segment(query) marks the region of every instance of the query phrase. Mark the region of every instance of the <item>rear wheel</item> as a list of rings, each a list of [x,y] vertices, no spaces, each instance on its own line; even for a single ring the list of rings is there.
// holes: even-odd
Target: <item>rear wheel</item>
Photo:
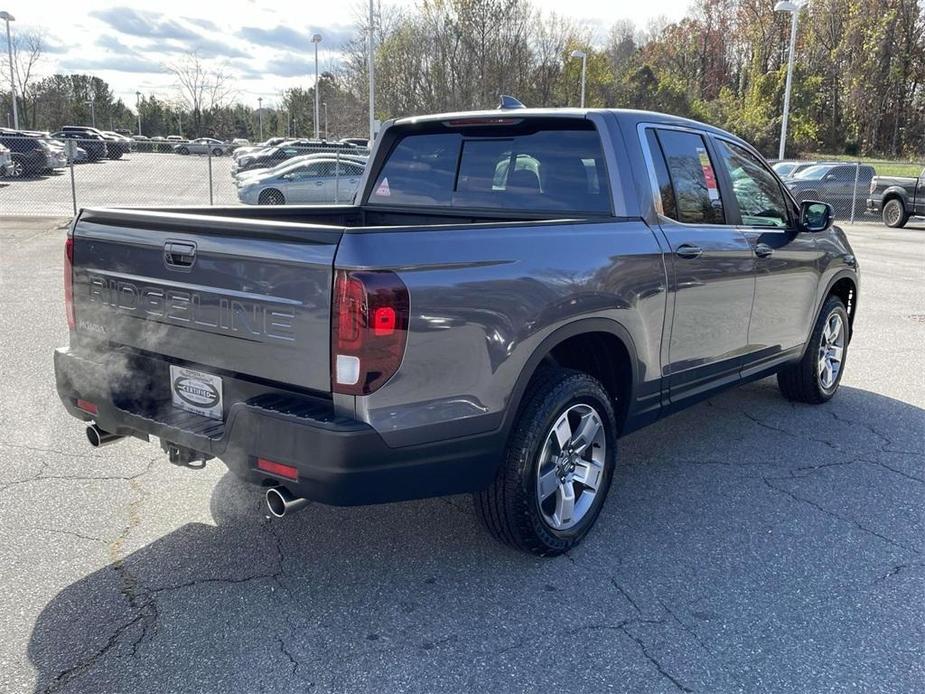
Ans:
[[[191,151],[186,147],[180,147],[177,151],[179,154],[184,155],[188,155]]]
[[[495,479],[488,488],[473,495],[477,514],[495,538],[516,548],[542,556],[555,556],[569,550],[581,541],[595,522],[610,486],[616,462],[616,422],[609,396],[600,382],[585,373],[563,369],[546,369],[535,378],[526,396]]]
[[[261,192],[258,201],[259,204],[268,205],[282,205],[286,203],[283,195],[280,191],[273,189],[269,189]]]
[[[812,404],[818,404],[828,401],[836,392],[843,374],[848,345],[850,338],[850,324],[845,306],[837,296],[831,296],[825,303],[813,331],[803,357],[799,362],[780,371],[777,376],[780,390],[787,399]]]
[[[216,147],[212,149],[212,154],[214,157],[218,157],[222,156],[223,152],[221,148]]]
[[[894,198],[885,203],[882,210],[882,218],[885,225],[894,228],[900,228],[904,226],[908,218],[905,208],[901,200]]]

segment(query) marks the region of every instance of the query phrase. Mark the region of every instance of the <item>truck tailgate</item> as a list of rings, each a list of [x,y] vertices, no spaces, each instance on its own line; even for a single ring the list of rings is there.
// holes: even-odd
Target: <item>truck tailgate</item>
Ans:
[[[330,307],[334,255],[343,231],[340,227],[142,210],[91,210],[83,212],[74,229],[74,304],[78,334],[167,356],[175,360],[327,392],[330,388]]]

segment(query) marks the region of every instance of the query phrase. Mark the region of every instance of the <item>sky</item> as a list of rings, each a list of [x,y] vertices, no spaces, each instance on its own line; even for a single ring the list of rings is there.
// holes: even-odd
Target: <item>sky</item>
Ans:
[[[208,61],[225,64],[225,69],[234,76],[237,101],[256,104],[258,96],[269,106],[289,87],[311,85],[314,78],[314,55],[310,38],[315,32],[323,36],[318,58],[322,72],[337,63],[340,48],[356,31],[357,17],[369,6],[360,0],[205,0],[199,3],[188,0],[161,0],[157,2],[88,0],[0,0],[0,8],[16,17],[11,30],[38,30],[44,33],[46,52],[36,70],[41,75],[78,72],[94,74],[106,80],[127,105],[134,108],[136,91],[168,99],[175,95],[174,81],[164,68],[194,48]],[[627,18],[641,28],[660,17],[675,19],[685,14],[690,0],[647,0],[643,2],[621,2],[594,0],[532,0],[535,7],[579,20],[604,35],[613,22]],[[412,7],[415,0],[381,0],[383,6]],[[5,63],[0,75],[7,75]],[[2,40],[5,57],[5,35]]]

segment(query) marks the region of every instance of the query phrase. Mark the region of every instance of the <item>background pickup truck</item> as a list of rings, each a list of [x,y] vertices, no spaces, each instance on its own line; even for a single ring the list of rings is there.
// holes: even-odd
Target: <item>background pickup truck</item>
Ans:
[[[390,122],[379,137],[353,205],[308,207],[86,210],[76,218],[66,245],[65,290],[71,345],[54,353],[58,391],[68,412],[90,424],[86,436],[97,446],[128,436],[157,437],[172,462],[191,464],[217,456],[240,477],[264,486],[270,511],[279,516],[311,500],[334,504],[364,504],[466,492],[474,493],[477,512],[496,538],[541,556],[561,553],[582,539],[598,515],[614,472],[618,437],[737,383],[776,374],[784,395],[793,400],[823,403],[838,389],[855,314],[858,286],[856,260],[827,203],[797,202],[752,147],[727,133],[686,119],[636,111],[512,109],[411,118]]]
[[[867,200],[867,212],[881,215],[884,223],[889,227],[900,228],[904,226],[910,217],[917,216],[925,217],[925,168],[918,177],[898,177],[876,176],[871,180],[870,189],[870,196]]]

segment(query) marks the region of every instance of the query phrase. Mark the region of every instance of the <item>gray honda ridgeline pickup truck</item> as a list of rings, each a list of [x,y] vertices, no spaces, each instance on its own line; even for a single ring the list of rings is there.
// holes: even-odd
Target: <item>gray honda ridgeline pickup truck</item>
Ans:
[[[65,291],[71,345],[54,353],[58,393],[70,414],[89,423],[86,436],[97,446],[127,437],[157,437],[172,463],[198,466],[217,456],[238,476],[264,487],[270,512],[279,517],[313,500],[334,505],[366,504],[472,492],[478,514],[497,539],[538,555],[558,555],[582,540],[602,508],[615,469],[619,437],[735,384],[775,375],[786,399],[825,403],[839,388],[857,305],[858,264],[827,203],[797,202],[750,145],[714,127],[657,113],[613,110],[517,109],[404,118],[385,124],[352,205],[85,210],[76,218],[66,242]]]

